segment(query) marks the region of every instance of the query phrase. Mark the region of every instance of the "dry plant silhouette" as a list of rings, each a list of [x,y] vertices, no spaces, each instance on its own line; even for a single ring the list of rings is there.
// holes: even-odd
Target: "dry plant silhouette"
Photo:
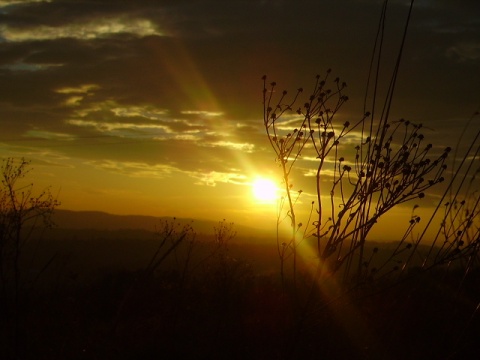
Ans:
[[[3,161],[0,170],[1,181],[0,194],[0,306],[1,315],[5,320],[7,342],[12,345],[10,350],[16,357],[19,339],[19,324],[21,315],[21,306],[25,301],[25,297],[29,297],[28,289],[36,280],[28,279],[29,274],[25,274],[21,266],[22,252],[32,233],[38,226],[51,227],[51,214],[59,203],[52,195],[48,188],[36,194],[33,183],[25,183],[24,178],[28,176],[31,170],[29,162],[24,159],[16,160],[12,158],[8,158]]]
[[[404,120],[389,122],[385,119],[375,123],[367,112],[359,121],[338,123],[335,116],[347,98],[342,92],[345,86],[335,79],[336,89],[332,90],[326,87],[326,78],[322,81],[318,75],[313,91],[303,106],[294,111],[300,118],[287,117],[288,112],[293,110],[301,92],[300,89],[292,101],[285,102],[286,90],[277,102],[272,99],[276,84],[272,83],[263,89],[265,107],[264,126],[281,168],[285,192],[286,213],[291,225],[292,233],[290,241],[281,245],[280,255],[282,268],[285,260],[290,254],[293,262],[293,281],[295,281],[297,242],[309,237],[315,237],[318,258],[322,268],[329,273],[336,272],[344,266],[344,276],[347,281],[352,273],[358,279],[362,278],[365,259],[364,246],[370,231],[381,217],[394,207],[408,201],[425,197],[425,192],[437,184],[443,182],[447,156],[451,149],[447,147],[440,155],[432,154],[432,144],[426,143],[421,124],[416,125]],[[312,214],[307,223],[298,221],[296,213],[296,199],[303,191],[294,191],[290,179],[296,163],[303,155],[316,159],[315,177],[316,201],[312,202]],[[342,153],[348,153],[348,145],[343,145],[343,140],[352,141],[347,136],[357,130],[358,142],[352,159]],[[407,233],[421,219],[414,217]],[[293,124],[295,128],[285,134],[283,129]],[[331,187],[325,187],[331,178]],[[307,229],[299,231],[303,226]]]
[[[280,275],[285,295],[294,299],[296,311],[287,356],[295,358],[299,350],[298,341],[309,332],[310,320],[315,314],[331,311],[348,322],[357,324],[356,336],[362,344],[374,341],[366,335],[370,330],[367,320],[355,319],[368,299],[395,304],[403,299],[407,302],[419,295],[431,299],[424,291],[429,276],[435,284],[440,275],[449,277],[450,284],[457,290],[439,294],[440,301],[449,303],[459,315],[453,321],[442,306],[435,318],[426,320],[441,326],[443,333],[431,331],[445,340],[444,346],[421,351],[416,358],[438,356],[444,351],[455,357],[467,331],[478,318],[480,299],[466,305],[460,298],[462,286],[476,278],[479,270],[480,223],[478,185],[479,158],[478,129],[474,125],[478,118],[477,111],[465,126],[464,134],[474,132],[474,136],[466,142],[462,135],[457,144],[442,148],[428,142],[422,124],[402,119],[390,120],[390,113],[413,5],[411,0],[395,65],[383,103],[379,104],[380,72],[388,1],[384,1],[372,57],[364,104],[364,113],[356,119],[346,120],[341,114],[342,107],[348,100],[345,83],[338,78],[332,79],[330,68],[324,76],[317,75],[312,90],[306,93],[302,87],[291,94],[286,90],[279,91],[277,83],[263,76],[263,126],[278,165],[284,193],[280,200],[277,221],[277,244],[280,266]],[[394,208],[412,201],[412,215],[404,233],[393,246],[371,245],[369,234],[383,216]],[[415,211],[434,188],[444,191],[430,217],[421,221]],[[310,189],[315,189],[314,200],[305,205],[306,190],[295,188],[293,180],[306,175],[302,160],[314,165],[309,168]],[[387,319],[393,319],[395,310],[406,316],[409,310],[418,315],[426,309],[420,300],[410,310],[393,307],[381,313]],[[314,249],[315,267],[304,265],[300,255],[305,248]],[[279,229],[286,221],[291,233],[286,239]],[[425,235],[439,223],[439,227],[433,239]],[[389,338],[382,358],[390,356],[387,349],[393,344]],[[381,331],[388,330],[378,322]],[[299,268],[303,274],[299,282]],[[367,351],[364,356],[375,356]],[[300,218],[300,213],[310,214]],[[304,275],[308,271],[314,275]]]

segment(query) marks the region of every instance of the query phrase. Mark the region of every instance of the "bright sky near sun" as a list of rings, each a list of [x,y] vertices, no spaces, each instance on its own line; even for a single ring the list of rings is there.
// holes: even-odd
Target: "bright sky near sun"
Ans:
[[[274,228],[276,221],[276,205],[281,186],[279,169],[262,127],[262,75],[266,74],[283,89],[311,88],[316,74],[323,74],[328,68],[348,84],[347,91],[350,100],[339,115],[343,119],[356,119],[363,114],[363,98],[372,48],[382,2],[358,0],[200,1],[61,1],[0,1],[0,150],[3,157],[24,157],[32,161],[35,186],[51,185],[65,209],[106,211],[111,213],[187,217],[228,221],[260,228]],[[463,2],[418,0],[414,8],[391,116],[423,123],[429,130],[425,135],[433,144],[442,148],[451,143],[480,102],[480,1]],[[405,1],[391,1],[387,21],[386,61],[382,69],[381,94],[386,90],[408,10]],[[314,190],[310,169],[302,162],[294,187],[305,191],[301,201],[308,205]],[[395,216],[409,218],[409,210],[395,210]],[[434,197],[421,206],[433,206]]]
[[[280,195],[279,190],[277,184],[273,180],[262,178],[258,178],[253,182],[252,186],[253,194],[256,200],[262,202],[271,203],[275,203],[278,199]]]

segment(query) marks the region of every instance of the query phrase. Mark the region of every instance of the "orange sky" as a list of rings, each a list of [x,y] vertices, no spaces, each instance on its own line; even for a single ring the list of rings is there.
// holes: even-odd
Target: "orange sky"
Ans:
[[[55,1],[0,1],[0,149],[3,157],[24,157],[32,161],[34,182],[37,188],[50,185],[65,209],[106,211],[111,213],[187,217],[231,221],[260,228],[274,228],[276,220],[275,204],[258,201],[252,194],[252,181],[261,176],[280,182],[278,169],[262,127],[262,75],[267,74],[287,90],[312,86],[315,75],[329,68],[348,83],[347,92],[351,100],[339,115],[341,119],[357,118],[363,111],[363,95],[380,7],[375,1],[229,1],[169,2],[165,5],[149,1],[63,3]],[[415,6],[391,116],[424,123],[428,130],[425,135],[439,148],[454,146],[463,125],[478,107],[480,99],[480,43],[479,2],[471,1],[459,6],[450,1],[424,1]],[[393,1],[389,10],[382,91],[388,82],[407,10],[402,1]],[[394,210],[393,217],[379,224],[378,239],[408,223],[412,203]],[[298,186],[305,187],[304,204],[310,204],[308,169],[298,175]],[[426,199],[420,206],[426,210],[435,205],[435,196]]]

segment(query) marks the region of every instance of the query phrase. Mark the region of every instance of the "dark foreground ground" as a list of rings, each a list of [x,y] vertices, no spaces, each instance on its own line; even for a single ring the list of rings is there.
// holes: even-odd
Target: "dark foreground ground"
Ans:
[[[334,278],[312,286],[312,275],[305,271],[300,272],[295,287],[291,281],[282,286],[278,270],[276,254],[270,246],[232,246],[227,250],[214,250],[214,245],[204,244],[170,253],[154,271],[148,266],[157,246],[156,242],[125,240],[99,239],[95,242],[71,239],[66,242],[52,241],[43,243],[33,262],[24,261],[17,293],[6,285],[2,297],[0,320],[0,359],[180,359],[480,359],[480,313],[475,312],[480,300],[480,275],[478,268],[467,275],[462,271],[442,267],[424,274],[413,268],[408,279],[400,282],[393,276],[385,276],[384,280],[371,283],[365,282],[346,293],[338,292],[339,284]]]

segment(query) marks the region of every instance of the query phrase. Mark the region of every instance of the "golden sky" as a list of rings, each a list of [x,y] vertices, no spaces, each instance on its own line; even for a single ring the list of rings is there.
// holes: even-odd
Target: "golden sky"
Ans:
[[[268,178],[278,182],[280,175],[263,129],[262,75],[266,74],[284,89],[312,86],[316,74],[323,74],[328,68],[348,84],[347,91],[350,100],[339,116],[343,119],[357,119],[363,112],[363,95],[381,4],[374,0],[318,1],[268,0],[150,1],[7,1],[0,1],[0,150],[3,157],[24,157],[31,160],[36,188],[50,185],[65,209],[106,211],[111,213],[187,217],[229,221],[261,228],[273,228],[277,222],[273,203],[255,197],[251,186],[258,178]],[[463,125],[480,104],[480,1],[418,0],[414,8],[391,116],[423,123],[428,130],[424,135],[439,149],[454,145]],[[388,83],[408,8],[405,1],[391,1],[387,21],[383,91]],[[412,204],[394,211],[393,223],[408,221]],[[308,164],[304,163],[296,180],[300,187],[309,190]],[[426,208],[435,204],[434,195],[420,205]],[[309,191],[301,200],[308,205]]]

